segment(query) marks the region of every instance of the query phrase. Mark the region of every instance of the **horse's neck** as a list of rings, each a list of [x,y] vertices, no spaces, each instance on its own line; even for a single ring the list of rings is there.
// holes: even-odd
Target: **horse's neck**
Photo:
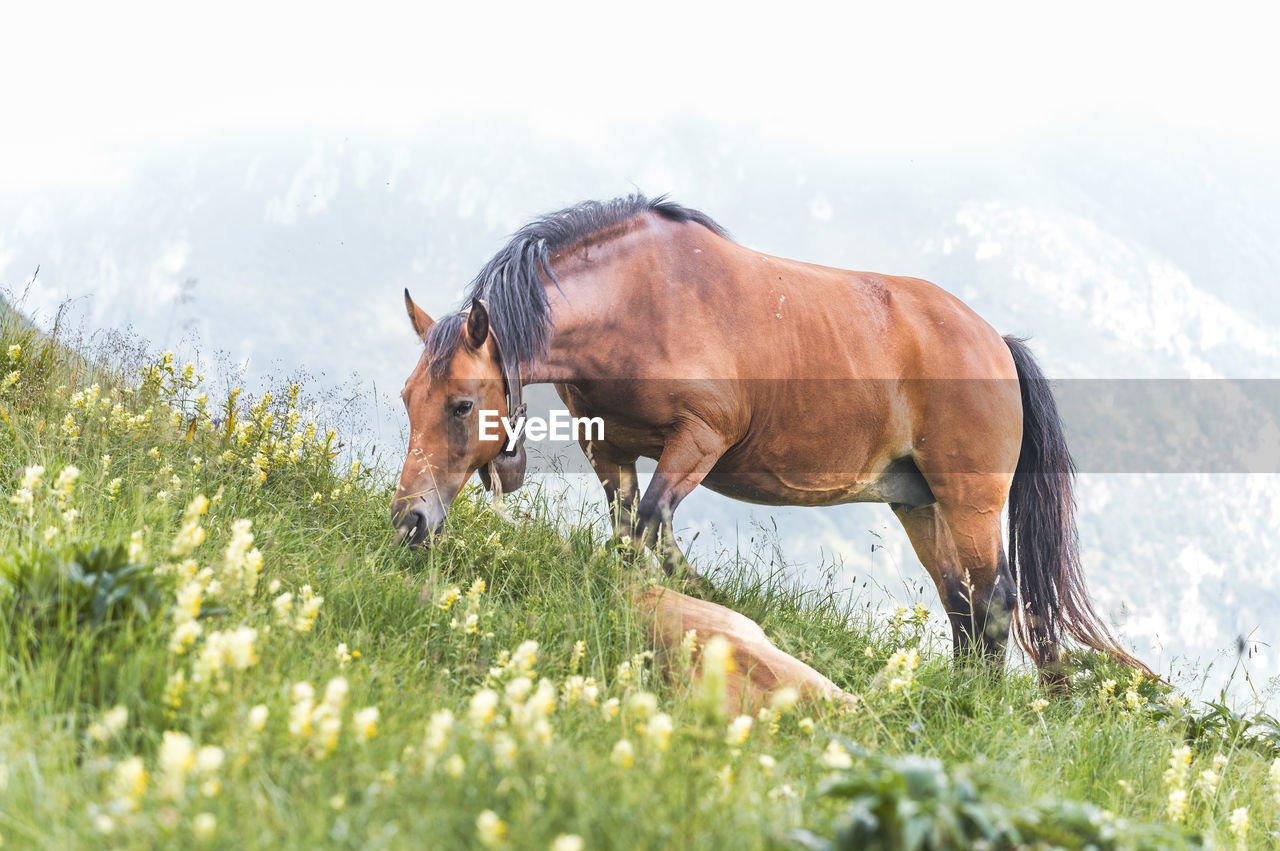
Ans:
[[[653,257],[662,255],[652,251],[654,241],[671,237],[664,230],[664,222],[654,227],[636,228],[606,242],[593,244],[587,249],[565,253],[553,265],[559,284],[546,283],[553,325],[548,353],[529,369],[527,365],[522,373],[524,383],[572,383],[576,380],[614,374],[618,366],[613,344],[618,340],[608,331],[618,327],[620,316],[632,290],[651,277],[665,274],[663,269],[655,267]]]

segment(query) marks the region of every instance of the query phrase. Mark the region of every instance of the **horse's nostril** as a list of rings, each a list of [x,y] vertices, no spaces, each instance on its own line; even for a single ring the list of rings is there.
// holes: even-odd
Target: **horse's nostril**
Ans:
[[[413,547],[421,545],[434,531],[425,511],[419,507],[414,507],[401,513],[397,526],[397,542]]]

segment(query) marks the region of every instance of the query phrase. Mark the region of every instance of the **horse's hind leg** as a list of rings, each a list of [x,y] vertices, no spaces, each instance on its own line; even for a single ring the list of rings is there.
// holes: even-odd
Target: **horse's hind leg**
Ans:
[[[904,527],[918,556],[932,577],[952,626],[954,652],[959,657],[976,651],[991,659],[1002,659],[1016,600],[1016,594],[1005,556],[1001,537],[999,504],[986,512],[969,507],[959,509],[939,503],[918,508],[896,507],[895,512]]]

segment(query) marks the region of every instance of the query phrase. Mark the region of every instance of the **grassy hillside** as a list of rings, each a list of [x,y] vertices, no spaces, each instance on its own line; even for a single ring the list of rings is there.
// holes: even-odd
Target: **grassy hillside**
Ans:
[[[942,625],[913,610],[860,616],[731,563],[718,572],[720,601],[758,620],[775,642],[862,698],[855,711],[785,703],[746,719],[725,717],[680,675],[655,674],[640,625],[620,592],[629,572],[591,524],[561,517],[535,493],[509,498],[504,518],[474,489],[458,499],[443,542],[429,552],[394,548],[386,512],[392,485],[368,458],[350,464],[318,412],[291,386],[253,400],[230,388],[215,389],[166,353],[140,365],[123,356],[101,364],[69,350],[0,305],[0,838],[6,848],[124,847],[585,848],[967,847],[984,838],[994,847],[1274,846],[1280,823],[1280,731],[1266,720],[1195,706],[1089,656],[1080,659],[1070,694],[1050,696],[1025,671],[995,678],[951,665]]]

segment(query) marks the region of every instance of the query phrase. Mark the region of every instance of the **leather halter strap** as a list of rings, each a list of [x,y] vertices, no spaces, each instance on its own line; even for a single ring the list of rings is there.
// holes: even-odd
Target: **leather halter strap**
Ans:
[[[526,416],[527,404],[522,401],[522,388],[519,372],[519,364],[509,364],[504,355],[503,348],[492,322],[489,322],[489,333],[495,344],[504,387],[504,395],[508,411],[507,418],[513,426]],[[524,432],[522,429],[518,438],[507,437],[500,454],[504,456],[513,456],[518,454],[524,441]],[[481,304],[488,310],[487,304],[481,299]]]

